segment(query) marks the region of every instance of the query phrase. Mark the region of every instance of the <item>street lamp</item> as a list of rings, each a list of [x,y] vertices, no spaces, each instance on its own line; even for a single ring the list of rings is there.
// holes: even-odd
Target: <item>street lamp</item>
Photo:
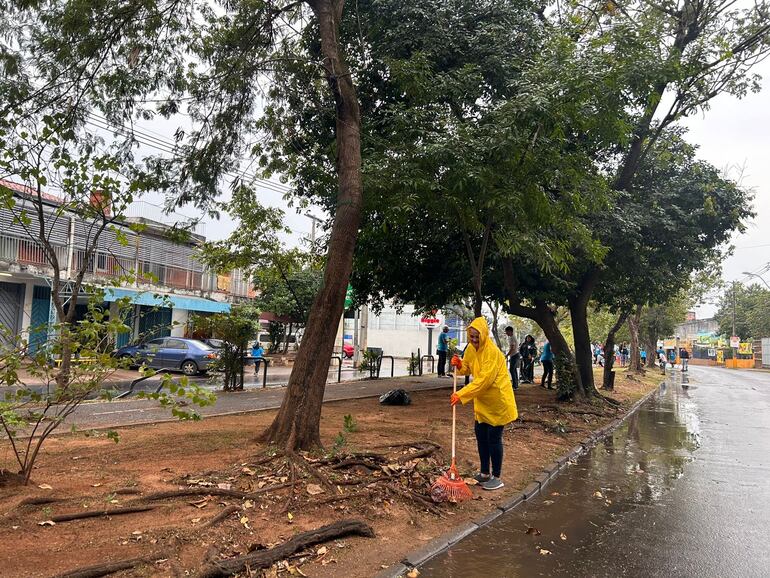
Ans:
[[[758,274],[750,272],[743,272],[742,274],[749,277],[755,277],[762,281],[763,284],[769,289],[770,289],[770,285],[766,282],[762,276]]]

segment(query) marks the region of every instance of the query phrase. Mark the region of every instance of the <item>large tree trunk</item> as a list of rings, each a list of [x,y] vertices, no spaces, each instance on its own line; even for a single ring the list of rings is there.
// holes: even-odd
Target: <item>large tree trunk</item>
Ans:
[[[643,307],[641,305],[636,307],[634,313],[628,319],[628,323],[630,335],[630,370],[636,372],[642,372],[643,370],[641,362],[639,332],[639,326]]]
[[[647,354],[647,367],[651,368],[655,368],[657,364],[657,344],[655,338],[649,339],[645,342],[645,347]]]
[[[588,306],[591,295],[599,277],[599,272],[596,268],[585,275],[575,296],[569,298],[569,304],[573,333],[577,369],[580,376],[580,386],[579,390],[586,398],[597,394],[594,382],[593,369],[593,358],[588,321]]]
[[[342,316],[346,289],[351,275],[353,255],[362,213],[362,196],[360,134],[360,111],[355,87],[337,41],[338,28],[344,4],[344,0],[306,0],[317,18],[327,80],[335,99],[338,186],[338,196],[328,249],[323,284],[315,298],[307,322],[305,336],[302,341],[281,407],[271,426],[263,433],[262,438],[289,450],[308,449],[320,445],[320,419],[323,396],[340,317]]]
[[[557,382],[557,395],[559,399],[565,400],[571,398],[574,392],[580,388],[580,376],[577,369],[574,355],[559,327],[553,312],[544,301],[536,301],[534,307],[523,306],[515,296],[515,280],[511,258],[503,258],[503,269],[505,289],[508,299],[505,311],[510,314],[530,319],[539,324],[550,344],[554,354]]]
[[[614,376],[613,369],[615,358],[614,351],[616,334],[625,322],[630,312],[627,310],[621,312],[618,318],[609,331],[604,346],[604,353],[605,361],[603,371],[602,389],[609,390],[614,390]]]

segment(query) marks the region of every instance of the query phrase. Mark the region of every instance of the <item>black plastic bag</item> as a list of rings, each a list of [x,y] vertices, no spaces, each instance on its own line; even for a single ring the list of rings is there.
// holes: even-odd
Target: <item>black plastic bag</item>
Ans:
[[[384,405],[390,405],[403,406],[411,404],[411,399],[405,390],[401,389],[394,389],[382,394],[379,399],[380,403]]]

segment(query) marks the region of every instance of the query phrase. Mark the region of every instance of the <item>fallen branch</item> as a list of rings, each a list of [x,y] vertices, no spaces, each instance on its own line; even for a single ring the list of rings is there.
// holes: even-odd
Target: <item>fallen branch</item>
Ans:
[[[194,487],[175,490],[171,490],[158,492],[139,497],[134,501],[156,501],[173,498],[195,496],[221,496],[238,498],[243,499],[250,499],[267,492],[283,489],[292,486],[297,482],[295,481],[268,486],[248,492],[209,487],[208,488]]]
[[[412,460],[421,458],[428,457],[434,454],[439,448],[434,446],[411,454],[407,454],[400,456],[397,460],[398,463],[405,463]]]
[[[122,560],[120,561],[96,565],[77,569],[57,575],[53,578],[97,578],[125,570],[131,569],[144,564],[153,563],[168,557],[165,555],[158,554],[156,555]]]
[[[220,523],[238,510],[237,506],[232,505],[226,507],[220,512],[209,520],[204,524],[199,527],[199,530],[204,530],[212,527]]]
[[[445,517],[444,513],[433,504],[429,499],[409,490],[404,490],[396,486],[389,484],[384,486],[390,491],[404,498],[409,499],[418,503],[430,512],[443,518]]]
[[[347,459],[340,462],[329,467],[334,470],[344,469],[353,466],[359,465],[367,468],[371,470],[379,470],[380,466],[364,459],[356,458],[350,458],[352,459]]]
[[[40,496],[36,497],[29,497],[22,500],[17,504],[17,507],[32,505],[41,505],[59,502],[64,500],[65,498],[56,497],[48,496]]]
[[[314,545],[334,539],[352,535],[374,537],[374,531],[370,526],[361,521],[355,520],[345,520],[310,531],[301,533],[280,545],[274,547],[268,550],[259,550],[246,555],[230,559],[217,561],[202,567],[198,575],[201,578],[208,578],[227,577],[246,569],[265,568],[292,555],[297,552]]]
[[[368,497],[376,493],[372,490],[365,490],[343,495],[337,495],[317,501],[308,503],[304,506],[306,508],[324,505],[340,501],[352,500],[361,497]]]
[[[136,506],[132,507],[115,508],[106,510],[79,512],[59,515],[49,518],[49,520],[58,523],[82,519],[107,516],[113,516],[137,513],[153,510],[156,506]]]

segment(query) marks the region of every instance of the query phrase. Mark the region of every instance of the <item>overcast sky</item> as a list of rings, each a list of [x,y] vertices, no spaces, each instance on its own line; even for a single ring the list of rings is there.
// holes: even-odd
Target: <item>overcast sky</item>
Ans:
[[[755,195],[754,204],[756,216],[749,224],[746,233],[734,236],[735,253],[724,262],[724,279],[729,282],[735,280],[744,281],[748,278],[742,272],[757,272],[770,261],[770,60],[765,60],[754,69],[763,76],[761,92],[748,95],[740,100],[727,95],[718,96],[713,102],[711,109],[700,115],[687,119],[684,125],[689,128],[688,141],[699,145],[699,156],[721,169],[726,169],[730,177],[737,178],[743,170],[742,184],[752,189]],[[698,317],[710,317],[715,309],[713,305],[705,304],[697,309]],[[770,274],[765,274],[765,281],[770,282]]]

